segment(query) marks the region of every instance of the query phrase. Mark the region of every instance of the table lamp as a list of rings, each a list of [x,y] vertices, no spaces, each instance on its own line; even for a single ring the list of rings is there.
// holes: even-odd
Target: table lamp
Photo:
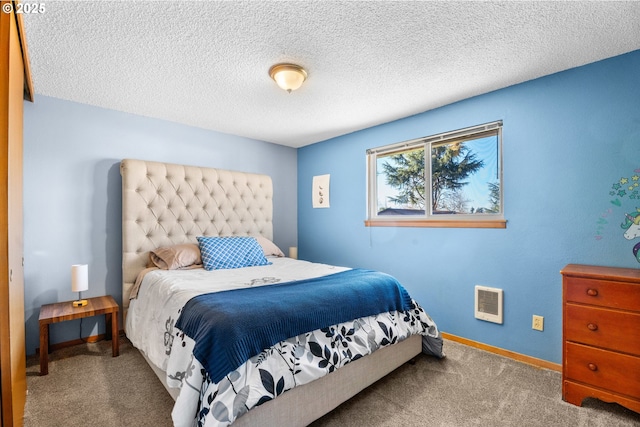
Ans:
[[[88,290],[88,265],[84,264],[80,265],[72,265],[71,274],[71,286],[73,292],[78,292],[79,296],[77,300],[72,303],[74,307],[81,307],[87,305],[87,299],[81,299],[81,292]]]

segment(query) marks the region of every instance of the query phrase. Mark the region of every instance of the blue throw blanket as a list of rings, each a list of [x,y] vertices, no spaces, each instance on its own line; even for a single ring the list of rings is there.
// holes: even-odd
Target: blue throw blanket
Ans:
[[[195,341],[194,354],[207,371],[212,381],[216,383],[253,356],[281,341],[301,334],[351,320],[390,311],[405,311],[411,308],[411,297],[394,277],[380,272],[360,269],[354,269],[317,278],[286,283],[212,293],[196,296],[187,302],[176,324],[178,328]]]

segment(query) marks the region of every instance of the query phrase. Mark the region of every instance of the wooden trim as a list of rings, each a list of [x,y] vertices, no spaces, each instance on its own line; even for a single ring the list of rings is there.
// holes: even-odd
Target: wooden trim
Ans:
[[[555,363],[514,352],[475,341],[454,335],[442,332],[442,337],[449,340],[482,350],[505,357],[540,368],[547,369],[559,372],[562,372],[562,365]]]
[[[413,227],[436,228],[495,228],[506,229],[507,221],[503,219],[489,220],[424,220],[420,219],[410,220],[393,220],[372,219],[364,221],[365,227]]]
[[[11,354],[11,342],[9,333],[10,327],[10,308],[8,279],[9,271],[7,251],[8,235],[7,231],[8,225],[7,180],[8,172],[7,167],[8,161],[6,148],[9,144],[10,90],[10,72],[9,68],[10,60],[11,23],[12,15],[0,11],[0,148],[0,244],[3,255],[0,259],[0,392],[1,411],[0,426],[13,426],[13,398],[11,370],[12,363]]]
[[[30,66],[29,56],[22,14],[15,14],[18,33],[22,53],[24,72],[24,99],[33,102],[34,100],[34,94]],[[13,1],[14,6],[14,10],[16,10],[16,6],[19,1]]]
[[[27,392],[24,302],[23,241],[22,183],[24,71],[23,60],[15,14],[2,11],[0,15],[0,195],[0,244],[2,251],[0,258],[0,347],[0,378],[2,409],[2,425],[6,427],[22,425]],[[2,5],[8,2],[3,0]]]
[[[107,337],[107,332],[104,333],[62,342],[50,345],[49,350],[50,352],[86,343],[94,343],[105,340]],[[124,330],[120,328],[118,336],[125,336]],[[40,351],[40,347],[35,348],[35,354],[39,355]]]

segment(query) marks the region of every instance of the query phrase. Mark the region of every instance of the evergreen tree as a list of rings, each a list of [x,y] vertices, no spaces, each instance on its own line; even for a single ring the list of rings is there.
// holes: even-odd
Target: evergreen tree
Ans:
[[[386,162],[382,164],[386,179],[387,184],[400,190],[397,197],[389,197],[390,201],[400,205],[404,205],[413,207],[424,210],[425,204],[425,162],[424,149],[418,149],[391,156],[393,164]]]
[[[492,182],[488,183],[490,194],[489,199],[491,204],[490,211],[492,213],[496,213],[500,212],[500,187],[498,182]]]
[[[477,159],[476,155],[462,143],[455,143],[432,147],[431,164],[431,184],[432,208],[434,212],[440,210],[449,210],[445,200],[461,200],[455,195],[467,184],[464,180],[484,166],[483,161]],[[386,162],[382,165],[386,178],[387,184],[399,190],[397,197],[390,197],[390,201],[415,208],[424,209],[426,204],[425,193],[425,156],[424,149],[419,149],[396,154],[391,156],[392,162]]]

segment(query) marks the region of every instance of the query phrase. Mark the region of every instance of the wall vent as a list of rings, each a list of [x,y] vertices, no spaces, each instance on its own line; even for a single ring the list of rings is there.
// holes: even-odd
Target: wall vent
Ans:
[[[482,320],[502,324],[503,322],[503,290],[501,289],[475,285],[475,317]]]

